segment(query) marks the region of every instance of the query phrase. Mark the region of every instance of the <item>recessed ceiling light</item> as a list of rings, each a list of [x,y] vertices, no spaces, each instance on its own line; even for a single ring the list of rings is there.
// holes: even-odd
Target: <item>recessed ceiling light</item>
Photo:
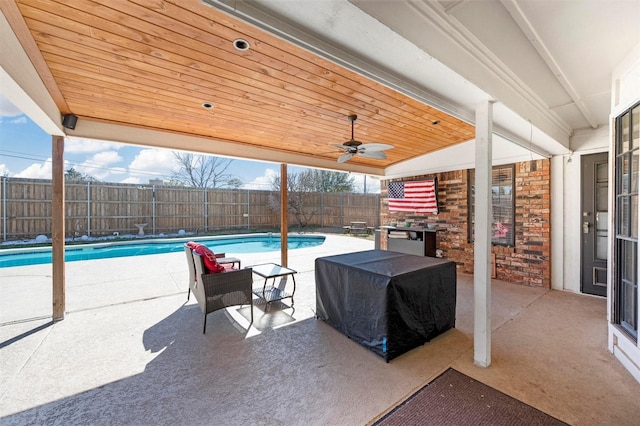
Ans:
[[[201,104],[203,108],[209,110],[214,108],[214,104],[211,102],[204,102]]]
[[[434,125],[436,125],[440,124],[440,120],[436,120],[432,121],[433,126]]]
[[[250,46],[249,42],[247,40],[240,38],[237,39],[233,41],[233,45],[236,49],[240,51],[244,51],[249,50]]]

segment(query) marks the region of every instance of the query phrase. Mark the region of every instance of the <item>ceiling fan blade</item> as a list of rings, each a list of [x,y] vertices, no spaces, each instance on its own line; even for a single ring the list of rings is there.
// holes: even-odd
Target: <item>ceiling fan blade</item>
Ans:
[[[387,157],[385,153],[381,151],[375,151],[365,150],[363,151],[359,151],[358,154],[362,157],[366,158],[379,159],[386,159]]]
[[[337,159],[338,163],[343,163],[347,161],[352,158],[355,154],[356,153],[347,153],[342,155]]]
[[[341,144],[330,144],[333,146],[343,150],[346,151],[350,152],[352,148],[348,146]]]
[[[391,145],[380,143],[366,143],[361,145],[357,148],[360,150],[363,150],[371,152],[372,151],[382,151],[387,150],[393,148],[393,146]]]

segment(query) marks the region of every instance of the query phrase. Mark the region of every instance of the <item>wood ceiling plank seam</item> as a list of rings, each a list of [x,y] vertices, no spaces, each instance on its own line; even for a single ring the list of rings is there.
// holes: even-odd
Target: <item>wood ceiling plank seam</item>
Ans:
[[[92,77],[87,76],[86,84],[87,82],[87,84],[91,83],[91,79]],[[158,92],[156,91],[152,92],[154,93],[154,94]],[[185,107],[187,107],[190,105],[185,105]],[[170,101],[174,100],[172,99],[168,100]],[[154,88],[150,89],[153,90],[153,89]],[[82,80],[81,83],[82,85]],[[94,76],[93,78],[95,78]],[[238,112],[240,112],[239,110]]]
[[[72,44],[77,44],[73,41],[71,41]]]
[[[290,120],[290,116],[287,116],[287,119]]]
[[[190,7],[191,10],[198,14],[207,13],[216,16],[211,20],[216,20],[220,22],[227,21],[223,24],[229,26],[231,25],[238,26],[237,22],[264,35],[262,37],[269,39],[269,43],[277,47],[279,43],[282,50],[305,53],[305,60],[311,63],[315,63],[320,62],[326,70],[330,66],[334,68],[333,72],[344,73],[349,73],[348,80],[355,80],[359,79],[360,84],[367,86],[371,84],[372,80],[364,76],[326,59],[318,56],[296,46],[292,46],[290,42],[256,28],[252,25],[242,21],[237,21],[223,12],[208,6],[204,6],[210,11],[195,10],[197,6],[180,4],[185,7]],[[387,87],[376,82],[372,82],[387,92],[393,94],[401,101],[409,99],[419,104],[439,113],[446,114],[429,105],[427,105]],[[199,5],[201,10],[203,5]]]
[[[279,100],[278,103],[282,102],[283,101]],[[70,44],[73,45],[73,43]],[[152,67],[155,68],[157,67]],[[71,45],[70,47],[72,47]],[[84,53],[86,53],[85,51]],[[200,79],[199,81],[201,81]]]
[[[74,73],[55,74],[59,77],[60,81],[66,81],[65,87],[73,87],[79,85],[79,87],[93,87],[110,88],[114,90],[120,89],[119,93],[128,97],[133,92],[125,90],[128,88],[139,90],[141,93],[136,96],[142,99],[148,98],[144,94],[145,91],[154,96],[147,96],[157,101],[163,99],[166,105],[182,106],[196,115],[208,113],[200,107],[194,107],[192,102],[184,101],[178,96],[171,96],[160,93],[151,86],[132,85],[122,80],[116,81],[107,81],[109,78],[102,79],[89,75],[80,76],[79,73],[77,78],[67,81]],[[261,112],[265,108],[257,108],[251,117],[253,121],[265,124],[271,124],[275,122],[279,122],[286,125],[290,124],[290,118],[286,117],[279,117]],[[248,112],[243,109],[230,104],[226,110],[232,114],[227,114],[230,118]],[[313,126],[307,125],[303,121],[298,127],[311,131],[315,130]],[[68,84],[72,81],[76,83],[72,85]],[[100,81],[106,84],[96,84]],[[54,66],[52,70],[58,70]],[[220,110],[225,112],[225,109]]]
[[[21,12],[20,5],[13,1],[0,1],[0,9],[11,27],[23,48],[41,79],[58,110],[65,113],[70,111],[62,93],[57,86],[55,80],[49,71],[45,61],[41,54],[30,30]]]
[[[238,133],[240,131],[247,135],[261,135],[266,132],[270,135],[278,135],[277,131],[267,125],[262,126],[252,125],[248,127],[235,125],[232,120],[222,118],[221,120],[215,122],[215,130],[218,131],[221,129],[228,128]],[[180,128],[174,127],[174,129],[183,130],[190,127],[193,124],[201,124],[202,120],[196,120],[187,110],[179,110],[179,112],[174,112],[169,106],[166,110],[165,118],[173,117],[177,119],[183,124]],[[94,91],[87,90],[83,87],[79,87],[70,93],[69,99],[84,99],[84,102],[94,102],[96,98],[102,98],[101,94],[96,95]],[[109,101],[105,104],[115,107],[120,103],[117,101]],[[221,136],[217,133],[206,134],[207,137],[216,137]],[[281,134],[279,138],[284,140],[285,134]],[[155,110],[163,110],[160,105]],[[125,110],[126,116],[132,116]],[[208,126],[214,126],[214,123],[209,123]],[[298,143],[294,147],[299,148]],[[99,115],[96,117],[104,118]],[[263,135],[259,137],[264,139]]]
[[[364,102],[371,103],[375,104],[378,100],[367,97],[362,99]],[[289,66],[293,67],[295,69],[300,69],[299,65],[290,63]],[[156,36],[164,38],[166,38],[166,37],[163,33],[157,32]],[[156,19],[155,22],[151,22],[152,24],[156,24],[158,25],[164,22]],[[274,65],[271,65],[272,68],[277,70],[281,70],[284,68],[282,67],[278,67]],[[329,84],[340,84],[340,82],[334,81],[329,81]],[[304,75],[306,76],[313,76],[312,72],[308,72]],[[265,60],[269,60],[271,59],[268,55],[264,55]],[[265,64],[265,63],[264,59],[263,61],[256,61],[261,65]],[[292,77],[293,76],[301,77],[300,75],[296,75],[296,73],[290,73]],[[190,22],[194,21],[194,19],[190,19],[186,18],[184,19]],[[175,28],[172,28],[172,31],[180,33],[179,31],[178,30],[177,32]],[[317,72],[323,70],[318,70],[316,69],[312,71],[317,73]],[[137,13],[133,12],[133,14],[138,15],[141,13]],[[171,18],[175,20],[175,18],[172,14]],[[331,88],[331,86],[324,85],[327,87]],[[120,8],[121,11],[125,8]],[[228,49],[226,49],[231,52],[233,51]],[[394,92],[389,89],[386,89],[392,92]],[[379,85],[383,88],[384,86]],[[265,43],[261,43],[262,45]],[[348,79],[347,82],[349,81]],[[375,92],[378,93],[380,92]],[[357,95],[356,98],[358,97]]]
[[[66,49],[65,48],[65,50],[66,50]],[[67,49],[67,51],[68,51],[68,50]]]
[[[126,125],[153,130],[166,131],[191,136],[199,137],[207,139],[214,143],[217,141],[222,141],[245,147],[259,147],[264,148],[261,138],[256,138],[250,139],[247,137],[246,142],[240,142],[236,139],[228,139],[224,136],[237,134],[236,129],[230,128],[223,134],[218,137],[211,137],[210,135],[202,134],[202,135],[177,128],[168,128],[162,120],[153,119],[149,118],[144,125],[134,123],[128,124],[126,117],[128,116],[124,114],[122,115],[114,115],[113,118],[97,118],[92,121],[112,123],[113,124]],[[286,150],[280,150],[276,147],[271,147],[270,149],[286,152]],[[145,119],[148,117],[143,117],[141,118]]]
[[[165,44],[161,49],[165,51],[173,53],[175,55],[181,55],[182,52],[188,52],[192,53],[200,51],[205,56],[199,57],[185,57],[206,64],[209,57],[217,57],[213,55],[204,53],[207,49],[197,49],[192,45],[193,41],[189,39],[183,40],[187,43],[178,43],[187,49],[176,48],[174,43],[162,37],[165,34],[158,33],[162,35],[157,37],[158,40],[165,40]],[[144,39],[141,37],[126,36],[121,33],[117,33],[103,29],[97,29],[94,25],[93,36],[103,40],[107,40],[108,36],[121,37],[127,40],[131,40],[135,43],[142,43],[138,40]],[[218,56],[218,58],[226,62],[227,66],[231,64],[238,66],[235,70],[237,75],[243,75],[239,70],[246,69],[252,74],[246,76],[253,79],[261,74],[260,69],[250,69],[245,67],[240,64],[236,64],[235,60],[228,59],[236,59],[238,55],[230,55],[228,56]],[[288,86],[293,83],[280,77],[273,76],[273,74],[266,77],[272,77],[277,80],[273,84],[277,86],[279,79],[281,87]],[[307,84],[304,80],[300,80],[300,84],[294,86],[308,89],[314,94],[318,94],[313,89],[313,87],[309,88]],[[345,101],[353,101],[351,97],[342,100]],[[139,35],[138,31],[133,31],[133,35]],[[146,44],[142,44],[141,47],[146,47]],[[118,28],[125,28],[119,25]],[[208,44],[203,47],[210,47]],[[107,31],[103,34],[101,31]],[[292,90],[289,86],[288,90]],[[359,106],[366,105],[364,103]]]

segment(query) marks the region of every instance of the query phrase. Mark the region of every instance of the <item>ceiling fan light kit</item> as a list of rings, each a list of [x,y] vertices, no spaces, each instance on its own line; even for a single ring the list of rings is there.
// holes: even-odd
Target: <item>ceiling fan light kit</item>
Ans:
[[[346,152],[337,159],[338,163],[343,163],[351,159],[353,156],[358,155],[365,158],[378,159],[387,159],[386,155],[383,151],[393,148],[393,146],[391,145],[379,143],[363,143],[354,139],[354,123],[358,116],[354,114],[347,117],[351,124],[351,139],[341,144],[334,144],[332,145]]]

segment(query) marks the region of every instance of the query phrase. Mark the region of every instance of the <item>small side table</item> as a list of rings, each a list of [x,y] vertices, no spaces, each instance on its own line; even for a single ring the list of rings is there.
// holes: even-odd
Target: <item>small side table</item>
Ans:
[[[265,306],[274,301],[276,301],[291,297],[292,307],[294,302],[294,295],[296,287],[295,276],[294,276],[298,271],[273,263],[268,263],[252,266],[251,267],[254,273],[264,278],[264,284],[262,288],[254,288],[253,293],[264,301]],[[293,284],[293,290],[290,294],[285,291],[285,289],[281,289],[275,286],[276,278],[288,276],[291,276]],[[272,284],[268,283],[269,279],[273,279]]]

